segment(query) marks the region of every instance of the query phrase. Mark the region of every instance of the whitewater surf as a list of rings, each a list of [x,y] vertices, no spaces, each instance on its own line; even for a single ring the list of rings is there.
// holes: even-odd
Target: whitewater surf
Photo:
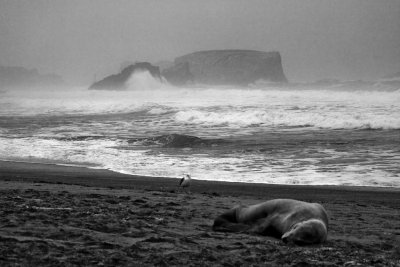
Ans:
[[[129,89],[125,91],[89,90],[85,88],[70,88],[66,90],[7,90],[0,94],[0,159],[76,165],[108,169],[124,173],[156,176],[179,177],[183,173],[190,173],[196,179],[257,183],[301,184],[324,185],[400,186],[398,163],[400,159],[400,91],[397,87],[383,90],[378,86],[361,84],[355,88],[346,85],[326,86],[258,84],[250,88],[237,88],[195,87],[177,88],[156,80],[144,72],[133,75],[129,82]]]

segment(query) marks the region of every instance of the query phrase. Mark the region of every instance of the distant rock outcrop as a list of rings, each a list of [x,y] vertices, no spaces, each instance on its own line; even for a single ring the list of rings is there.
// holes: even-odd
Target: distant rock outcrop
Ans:
[[[396,72],[398,73],[393,73],[385,76],[383,77],[381,78],[385,80],[393,79],[400,80],[400,72]]]
[[[245,86],[260,80],[275,82],[288,82],[283,72],[281,57],[279,52],[266,52],[247,50],[212,50],[210,51],[202,51],[193,53],[176,58],[173,66],[163,70],[162,74],[169,83],[176,85],[183,85],[191,83],[213,85],[232,85]]]
[[[379,78],[379,83],[384,85],[389,86],[393,89],[396,90],[400,89],[400,72],[396,72],[385,76],[380,79]]]
[[[162,72],[163,77],[170,83],[174,85],[179,85],[177,86],[184,85],[190,83],[194,83],[195,81],[194,75],[190,72],[190,66],[189,62],[183,62],[174,65],[166,69]]]
[[[23,67],[18,67],[0,66],[0,88],[25,88],[36,87],[45,86],[43,87],[50,86],[59,86],[64,85],[64,81],[60,76],[53,74],[41,74],[35,69],[27,69]]]
[[[127,84],[126,83],[133,73],[137,71],[148,71],[156,80],[162,81],[159,67],[153,65],[147,62],[141,62],[131,65],[123,69],[120,73],[113,75],[108,76],[101,80],[91,85],[88,89],[109,90],[123,90],[127,88]]]

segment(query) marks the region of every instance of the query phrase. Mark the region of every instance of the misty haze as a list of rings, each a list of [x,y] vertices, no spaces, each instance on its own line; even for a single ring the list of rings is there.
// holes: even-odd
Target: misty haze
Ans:
[[[267,265],[397,266],[400,262],[398,217],[400,208],[400,1],[347,1],[178,1],[90,1],[24,1],[0,0],[0,200],[3,217],[0,221],[0,266],[105,265],[109,266],[156,265],[172,266]],[[312,239],[292,226],[308,220],[318,220],[324,230],[319,238]],[[264,211],[251,205],[263,202]],[[269,215],[257,221],[258,212]],[[309,202],[319,203],[318,210]]]

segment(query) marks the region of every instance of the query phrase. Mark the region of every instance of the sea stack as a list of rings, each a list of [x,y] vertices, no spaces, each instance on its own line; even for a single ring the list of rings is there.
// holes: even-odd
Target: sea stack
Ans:
[[[260,80],[274,82],[287,82],[282,66],[281,56],[279,52],[267,52],[248,50],[212,50],[208,51],[202,51],[196,52],[179,57],[174,60],[174,65],[163,70],[162,74],[168,82],[174,85],[198,84],[211,85],[221,85],[246,86]]]
[[[44,87],[61,87],[66,85],[62,78],[58,75],[54,74],[43,74],[39,73],[37,69],[29,69],[22,67],[0,66],[0,89],[15,88],[21,88]]]
[[[161,75],[159,67],[153,65],[147,62],[141,62],[130,65],[123,69],[120,73],[108,76],[101,80],[91,85],[88,89],[107,90],[125,90],[127,87],[127,83],[126,83],[133,73],[137,71],[148,71],[156,80],[162,81]]]

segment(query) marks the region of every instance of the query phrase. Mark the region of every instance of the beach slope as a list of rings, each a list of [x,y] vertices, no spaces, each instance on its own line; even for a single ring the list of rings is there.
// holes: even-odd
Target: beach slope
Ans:
[[[400,193],[399,189],[355,187],[297,186],[209,182],[193,180],[190,195],[178,190],[178,179],[122,175],[114,172],[75,167],[9,162],[0,162],[0,266],[91,266],[130,266],[135,265],[154,266],[249,266],[253,265],[272,266],[280,265],[287,266],[400,266],[400,224]],[[215,217],[236,204],[253,204],[275,198],[288,198],[321,203],[328,212],[330,223],[328,241],[322,245],[302,247],[286,245],[279,240],[267,237],[237,233],[212,232],[211,226]]]

